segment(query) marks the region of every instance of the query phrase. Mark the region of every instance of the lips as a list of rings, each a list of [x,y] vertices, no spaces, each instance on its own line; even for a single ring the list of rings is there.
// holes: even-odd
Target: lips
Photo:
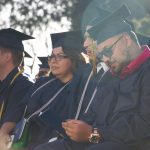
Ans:
[[[109,61],[105,61],[105,62],[108,66],[109,68],[113,70],[115,67],[115,61],[112,62],[108,60]]]
[[[51,66],[51,70],[54,71],[60,68],[57,66]]]

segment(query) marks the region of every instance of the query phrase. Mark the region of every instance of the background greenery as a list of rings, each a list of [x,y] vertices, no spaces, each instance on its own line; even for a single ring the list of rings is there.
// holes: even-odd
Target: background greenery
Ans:
[[[131,10],[133,14],[131,18],[129,18],[129,19],[134,21],[136,28],[139,32],[142,32],[148,35],[150,34],[150,20],[149,16],[150,14],[150,1],[148,0],[41,0],[1,0],[0,3],[0,11],[6,11],[9,9],[10,14],[9,15],[10,26],[15,28],[20,25],[22,30],[27,32],[32,33],[36,30],[39,30],[44,27],[45,29],[49,27],[52,21],[55,21],[60,22],[63,17],[67,17],[67,18],[71,23],[71,28],[74,29],[78,29],[85,26],[86,23],[97,13],[97,9],[98,7],[107,9],[110,11],[112,11],[117,8],[123,3],[127,3]],[[6,24],[7,23],[2,20],[0,20],[0,26],[5,28]]]

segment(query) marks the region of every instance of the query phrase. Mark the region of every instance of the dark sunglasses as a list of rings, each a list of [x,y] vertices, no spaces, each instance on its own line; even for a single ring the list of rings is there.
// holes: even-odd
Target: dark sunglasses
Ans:
[[[102,60],[103,56],[105,56],[111,58],[112,54],[113,54],[112,50],[115,45],[120,41],[123,36],[120,37],[110,46],[106,48],[104,48],[102,52],[97,52],[97,56],[98,60]]]

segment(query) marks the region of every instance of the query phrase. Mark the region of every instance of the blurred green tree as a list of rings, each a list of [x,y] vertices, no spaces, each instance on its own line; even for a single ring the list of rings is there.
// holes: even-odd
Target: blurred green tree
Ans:
[[[0,3],[0,11],[4,11],[9,10],[10,14],[9,18],[10,26],[15,28],[18,26],[20,26],[22,30],[28,33],[32,33],[36,30],[40,30],[43,28],[47,29],[50,25],[52,21],[62,22],[61,21],[63,17],[66,17],[71,23],[71,28],[73,29],[77,29],[84,28],[91,19],[97,15],[99,15],[98,9],[100,8],[104,8],[110,10],[108,11],[112,11],[117,8],[122,4],[124,3],[128,4],[131,9],[133,13],[133,17],[129,19],[133,19],[137,30],[141,32],[148,33],[150,32],[148,28],[150,24],[150,20],[149,16],[150,12],[150,1],[148,0],[93,0],[43,0],[45,1],[37,0],[1,0]],[[5,26],[5,22],[0,21],[0,26]],[[146,11],[146,15],[142,12]]]

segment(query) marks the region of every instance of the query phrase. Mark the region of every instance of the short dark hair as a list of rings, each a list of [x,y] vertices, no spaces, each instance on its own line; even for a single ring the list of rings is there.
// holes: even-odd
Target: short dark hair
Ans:
[[[23,52],[21,51],[13,51],[15,50],[11,51],[12,53],[13,58],[13,62],[15,66],[18,66],[22,63],[23,59]]]
[[[18,50],[11,49],[9,48],[1,47],[1,51],[5,53],[6,52],[11,52],[13,59],[13,63],[15,66],[19,66],[22,62],[23,58],[23,52]]]

